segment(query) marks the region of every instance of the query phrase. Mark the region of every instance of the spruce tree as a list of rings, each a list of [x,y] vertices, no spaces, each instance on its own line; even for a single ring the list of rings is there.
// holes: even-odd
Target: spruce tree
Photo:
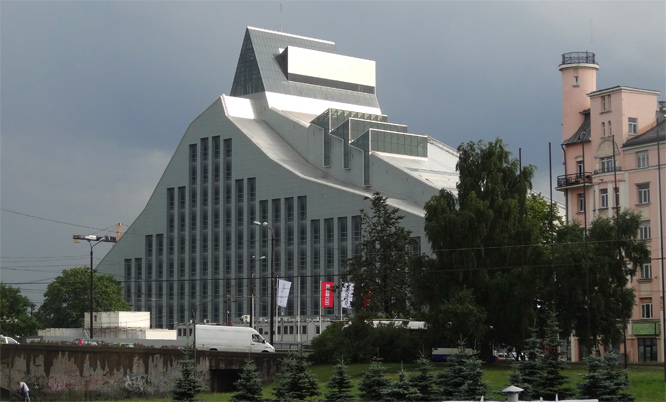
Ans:
[[[181,372],[181,377],[175,381],[172,391],[173,399],[177,401],[193,402],[196,395],[206,390],[198,376],[197,378],[194,362],[190,357],[190,350],[186,348],[184,358],[182,358],[180,362]]]
[[[418,391],[412,388],[409,382],[405,371],[401,370],[399,373],[398,380],[394,382],[389,382],[388,386],[382,390],[382,401],[415,401],[420,400],[420,395]]]
[[[385,376],[385,369],[381,363],[381,359],[374,357],[372,360],[368,369],[363,375],[358,387],[361,399],[365,401],[380,401],[383,397],[382,391],[390,386],[390,381]]]
[[[537,335],[536,330],[533,329],[530,337],[526,341],[525,351],[527,358],[526,360],[521,360],[515,363],[509,376],[509,383],[525,390],[520,397],[528,400],[539,399],[538,390],[542,375],[538,360],[541,347],[541,342]]]
[[[603,359],[598,355],[598,351],[594,352],[589,356],[585,358],[589,373],[581,375],[582,381],[578,384],[579,398],[597,399],[601,402],[633,402],[636,397],[622,392],[631,386],[626,376],[626,370],[618,370],[617,368],[619,361],[618,355],[613,351],[609,350]]]
[[[231,402],[246,401],[263,401],[263,385],[255,364],[253,360],[248,359],[241,372],[240,377],[234,384],[239,391],[231,397]]]
[[[463,351],[447,357],[447,364],[444,370],[436,375],[436,383],[439,389],[439,396],[441,399],[448,400],[457,399],[460,390],[465,382],[465,371],[464,364],[468,356]]]
[[[481,362],[477,357],[470,356],[465,361],[463,367],[464,384],[456,398],[464,400],[476,400],[486,396],[486,393],[489,385],[482,380],[484,374],[481,368]]]
[[[544,349],[544,354],[538,360],[538,366],[541,374],[536,389],[539,395],[534,395],[548,400],[565,399],[571,391],[565,386],[569,380],[561,372],[566,368],[566,364],[560,358],[560,354],[559,349],[561,345],[559,334],[560,333],[555,314],[551,312],[549,315],[544,328],[544,337],[542,342]]]
[[[318,383],[316,377],[309,368],[310,364],[307,362],[307,358],[302,351],[290,353],[282,362],[280,369],[280,373],[277,378],[277,385],[273,392],[276,397],[280,400],[303,400],[308,397],[320,395]]]
[[[410,377],[409,381],[412,387],[418,391],[420,395],[418,400],[423,401],[429,401],[434,399],[437,392],[435,385],[435,376],[432,374],[433,366],[429,359],[422,355],[416,360],[416,366],[417,372]]]
[[[351,393],[352,386],[351,377],[346,372],[347,368],[342,358],[336,365],[334,373],[329,380],[326,386],[328,390],[325,395],[326,399],[332,401],[346,401],[353,400],[353,397]]]

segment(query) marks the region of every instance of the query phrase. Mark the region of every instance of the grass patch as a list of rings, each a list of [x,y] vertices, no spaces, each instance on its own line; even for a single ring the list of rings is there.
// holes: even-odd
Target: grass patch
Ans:
[[[645,402],[666,401],[666,384],[664,380],[663,366],[659,365],[651,366],[635,366],[629,365],[629,378],[631,382],[630,394],[634,395],[637,402]],[[511,368],[511,363],[503,362],[499,364],[483,365],[484,379],[489,385],[488,400],[502,401],[507,399],[499,392],[509,385],[508,378]],[[326,390],[325,386],[334,372],[334,365],[316,365],[311,368],[319,382],[321,394],[319,398],[321,401]],[[586,372],[586,364],[578,363],[576,364],[569,364],[569,368],[562,373],[569,378],[569,384],[573,389],[580,380],[580,375]],[[387,377],[395,379],[402,368],[411,375],[415,372],[415,364],[384,363]],[[355,394],[362,375],[368,368],[369,364],[352,364],[347,366],[347,374],[351,376]],[[233,394],[229,393],[219,393],[215,394],[200,394],[198,400],[202,402],[228,402]],[[271,383],[263,389],[263,396],[268,399],[274,398],[272,391],[275,383]],[[161,399],[132,399],[133,401],[170,402],[171,398]],[[440,372],[444,368],[444,363],[435,363],[434,373]]]

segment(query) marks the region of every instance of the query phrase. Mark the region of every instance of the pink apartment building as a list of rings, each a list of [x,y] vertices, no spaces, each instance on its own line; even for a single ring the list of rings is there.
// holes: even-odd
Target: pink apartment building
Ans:
[[[566,221],[590,224],[596,217],[614,215],[616,205],[621,209],[628,208],[640,213],[642,220],[639,237],[650,242],[652,259],[645,262],[631,282],[637,294],[631,322],[626,330],[627,342],[619,348],[621,353],[626,350],[628,362],[664,361],[664,345],[662,313],[663,281],[662,277],[663,221],[661,216],[663,208],[662,191],[666,191],[663,181],[666,177],[666,172],[661,172],[662,164],[666,163],[666,125],[664,117],[666,113],[666,102],[658,102],[659,92],[623,86],[596,89],[596,75],[599,67],[592,52],[563,53],[559,69],[562,75],[562,144],[565,174],[557,178],[557,189],[565,195]],[[572,344],[572,361],[579,360],[580,354],[575,339]]]

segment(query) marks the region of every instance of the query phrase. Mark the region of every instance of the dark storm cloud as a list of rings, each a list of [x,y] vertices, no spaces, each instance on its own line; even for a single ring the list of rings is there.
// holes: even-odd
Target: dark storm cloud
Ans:
[[[665,2],[378,2],[219,2],[1,2],[1,145],[0,176],[2,281],[12,283],[34,280],[46,282],[73,265],[87,265],[88,245],[72,243],[71,234],[89,234],[120,222],[130,224],[143,207],[189,123],[221,94],[229,93],[246,25],[335,41],[339,53],[377,61],[377,92],[380,106],[391,122],[407,124],[412,132],[432,136],[454,147],[469,140],[504,138],[516,156],[521,147],[524,161],[539,167],[535,188],[548,192],[548,143],[552,142],[554,175],[561,174],[560,74],[557,68],[563,52],[587,50],[597,53],[599,88],[621,85],[657,90],[665,92]],[[40,288],[22,284],[33,301],[42,301]],[[99,246],[95,260],[107,250]]]

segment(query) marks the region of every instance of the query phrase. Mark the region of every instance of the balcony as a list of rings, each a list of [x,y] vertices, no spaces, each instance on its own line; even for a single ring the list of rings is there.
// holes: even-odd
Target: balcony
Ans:
[[[586,52],[570,52],[562,54],[562,63],[559,65],[572,64],[582,64],[580,63],[589,64],[596,64],[595,58],[595,54],[593,52],[589,52],[585,51]]]
[[[594,175],[603,174],[607,174],[611,173],[620,172],[622,171],[622,167],[620,166],[616,166],[614,170],[611,165],[608,167],[602,167],[602,169],[600,169],[594,170]]]
[[[592,184],[592,174],[589,172],[585,172],[583,173],[578,173],[559,176],[557,178],[557,188],[561,188],[577,186],[585,184]]]

